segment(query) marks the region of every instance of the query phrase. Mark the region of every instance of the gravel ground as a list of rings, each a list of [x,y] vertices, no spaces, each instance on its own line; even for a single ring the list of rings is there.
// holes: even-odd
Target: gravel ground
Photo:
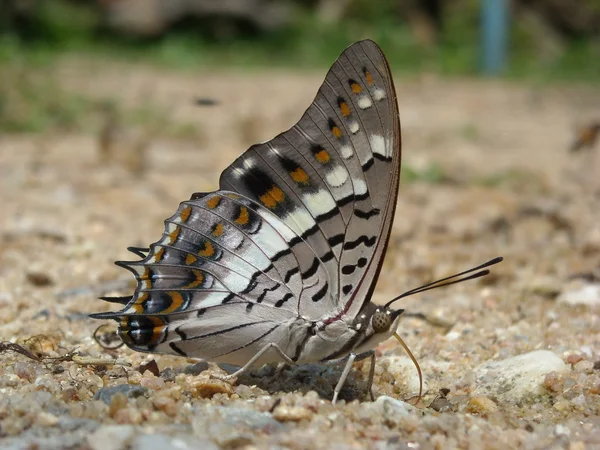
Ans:
[[[425,378],[425,397],[415,405],[418,382],[415,369],[395,340],[379,346],[373,402],[364,394],[368,363],[357,363],[337,405],[329,403],[340,369],[336,367],[306,366],[290,368],[277,377],[269,366],[229,383],[210,377],[232,369],[183,358],[135,353],[126,348],[103,349],[92,336],[99,324],[86,314],[111,309],[96,296],[127,293],[133,284],[126,271],[111,265],[114,260],[130,258],[126,246],[146,246],[162,234],[162,221],[192,192],[215,189],[220,171],[251,143],[267,139],[293,124],[307,105],[324,74],[279,72],[175,74],[143,67],[65,63],[61,78],[70,90],[131,105],[149,100],[173,119],[197,126],[196,139],[167,139],[160,130],[115,128],[111,150],[101,152],[99,132],[0,137],[0,240],[0,435],[1,449],[82,448],[86,449],[289,448],[299,449],[392,448],[518,448],[571,449],[600,448],[600,246],[599,151],[572,155],[567,150],[575,126],[600,115],[600,89],[581,86],[529,86],[482,80],[443,80],[432,76],[396,80],[401,113],[405,173],[388,253],[375,296],[382,302],[403,291],[501,255],[506,259],[486,279],[406,298],[403,308],[428,318],[405,317],[399,331],[420,362]],[[197,96],[214,97],[217,106],[195,106],[191,100]],[[111,327],[98,330],[103,341],[113,338]],[[132,154],[144,154],[143,165],[136,164]]]

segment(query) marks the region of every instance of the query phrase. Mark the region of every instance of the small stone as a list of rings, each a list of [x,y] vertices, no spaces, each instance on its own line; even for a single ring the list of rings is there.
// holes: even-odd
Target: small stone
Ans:
[[[586,360],[582,360],[577,363],[574,366],[575,371],[579,373],[591,373],[593,369],[593,363],[590,361]]]
[[[14,369],[13,367],[14,372],[20,379],[24,379],[30,382],[32,382],[36,379],[36,375],[34,366],[27,362],[23,362],[19,361],[14,364]]]
[[[203,372],[207,370],[209,368],[209,364],[205,361],[201,361],[195,364],[186,366],[183,371],[184,374],[193,375],[198,375]]]
[[[99,389],[94,396],[94,400],[100,400],[109,405],[111,404],[111,400],[114,395],[118,393],[124,394],[127,397],[131,398],[135,398],[146,395],[148,389],[144,387],[139,385],[126,384],[116,385],[117,386],[106,387]]]
[[[571,433],[568,427],[565,426],[561,424],[557,424],[554,430],[554,434],[557,436],[569,436]]]
[[[382,417],[389,426],[397,426],[402,420],[418,409],[406,402],[387,396],[383,395],[378,397],[375,402],[363,404],[360,410],[366,417]]]
[[[545,388],[552,392],[563,392],[564,379],[561,375],[554,371],[552,371],[546,375],[543,384]]]
[[[143,374],[147,371],[150,371],[154,376],[159,377],[160,373],[156,360],[153,359],[147,363],[139,365],[138,371]]]
[[[562,292],[557,298],[558,302],[570,305],[600,306],[600,284],[596,283],[591,283]]]
[[[296,422],[304,420],[309,420],[313,415],[313,413],[307,409],[295,406],[285,406],[281,405],[276,407],[272,414],[274,418],[280,422],[285,422],[289,421]]]
[[[115,393],[111,398],[109,406],[109,416],[114,418],[118,411],[127,407],[128,401],[126,395],[122,393]]]
[[[195,397],[206,398],[212,398],[216,394],[221,393],[225,394],[230,395],[234,393],[232,386],[228,383],[224,381],[216,379],[210,378],[200,380],[191,383],[192,392]]]
[[[59,422],[59,418],[56,416],[50,413],[43,411],[42,411],[37,414],[36,422],[40,425],[46,427],[51,427],[57,425]]]
[[[135,437],[131,444],[131,450],[194,450],[198,449],[207,450],[218,450],[218,447],[212,442],[206,439],[201,439],[190,435],[176,436],[170,436],[162,434],[143,434]]]
[[[475,391],[475,395],[483,395],[496,398],[502,402],[516,403],[528,396],[541,394],[546,383],[546,376],[553,371],[562,372],[566,370],[566,366],[562,359],[552,352],[544,350],[539,350],[503,360],[486,363],[480,366],[476,370],[478,381],[478,385]]]
[[[582,394],[581,394],[571,399],[571,403],[572,403],[578,406],[581,406],[585,405],[586,401],[585,396]]]
[[[556,402],[553,406],[557,411],[561,411],[562,412],[567,411],[571,409],[571,405],[569,401],[564,399]]]
[[[143,418],[141,411],[136,408],[127,407],[127,408],[120,409],[115,413],[113,418],[117,423],[122,424],[126,424],[137,425],[142,422]]]
[[[27,273],[26,276],[28,282],[37,287],[45,287],[50,286],[54,284],[54,282],[51,277],[47,274],[42,272],[36,272],[32,271]]]
[[[143,375],[142,379],[140,381],[140,385],[151,390],[159,390],[165,388],[165,381],[161,378],[155,375],[150,371],[146,371]]]
[[[215,433],[227,432],[230,430],[236,430],[240,432],[248,431],[253,433],[258,432],[272,434],[283,429],[283,426],[269,414],[249,409],[208,405],[203,407],[196,407],[194,410],[194,418],[192,422],[192,426],[196,435],[202,437],[209,435],[212,437]]]
[[[163,370],[161,374],[161,378],[167,382],[171,381],[175,381],[177,373],[176,372],[172,367],[168,367]]]
[[[467,405],[467,411],[473,414],[485,415],[498,411],[498,406],[494,401],[488,397],[484,396],[477,396],[472,398],[471,398]]]
[[[567,357],[566,362],[571,365],[574,365],[583,360],[585,358],[581,355],[577,354],[572,354]]]
[[[88,436],[87,443],[92,450],[119,450],[128,446],[130,441],[135,434],[135,428],[130,425],[105,425],[107,426],[102,426]]]
[[[172,399],[161,395],[162,396],[157,396],[152,399],[152,403],[155,408],[163,412],[170,417],[175,417],[178,412],[178,406],[176,402]]]

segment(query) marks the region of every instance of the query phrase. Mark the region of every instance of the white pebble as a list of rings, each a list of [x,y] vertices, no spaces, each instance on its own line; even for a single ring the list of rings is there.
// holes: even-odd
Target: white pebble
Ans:
[[[600,284],[586,284],[586,285],[568,290],[561,293],[558,298],[558,302],[574,305],[600,306]]]
[[[550,351],[540,350],[501,360],[490,362],[481,365],[475,370],[477,377],[476,395],[488,395],[496,398],[501,402],[516,403],[526,397],[543,393],[543,382],[546,375],[552,371],[561,372],[566,370],[567,366],[560,357]]]

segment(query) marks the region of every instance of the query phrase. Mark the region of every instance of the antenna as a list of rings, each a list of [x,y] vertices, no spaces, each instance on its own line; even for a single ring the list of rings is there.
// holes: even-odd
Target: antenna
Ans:
[[[503,261],[503,257],[497,257],[491,260],[490,260],[485,263],[478,266],[456,274],[428,283],[417,288],[412,289],[394,298],[384,305],[387,309],[391,304],[400,299],[412,295],[437,288],[454,284],[478,278],[486,275],[491,272],[488,270],[480,270]],[[463,278],[455,279],[458,277],[472,273],[473,272],[477,272]]]

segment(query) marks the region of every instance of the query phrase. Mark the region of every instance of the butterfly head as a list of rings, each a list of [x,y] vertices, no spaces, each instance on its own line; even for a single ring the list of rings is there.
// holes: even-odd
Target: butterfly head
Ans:
[[[393,335],[397,328],[399,323],[399,319],[404,310],[402,309],[396,310],[383,306],[379,306],[369,302],[358,317],[354,327],[355,330],[362,333],[363,337],[355,351],[362,352],[374,348],[378,343],[382,342]]]
[[[387,333],[396,329],[397,325],[392,328],[392,327],[404,310],[402,309],[397,310],[393,310],[389,308],[377,308],[374,312],[371,317],[370,324],[372,328],[375,333]]]

